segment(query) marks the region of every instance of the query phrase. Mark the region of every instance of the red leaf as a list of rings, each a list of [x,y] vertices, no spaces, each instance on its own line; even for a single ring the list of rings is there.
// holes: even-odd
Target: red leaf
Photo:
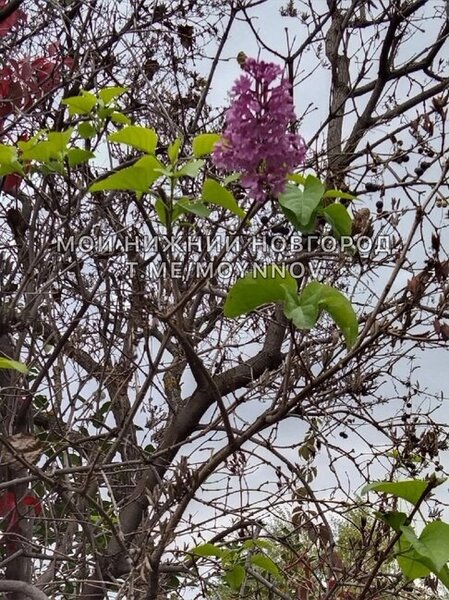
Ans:
[[[10,88],[10,82],[8,78],[3,78],[5,79],[0,79],[0,97],[5,98],[9,98]]]
[[[8,491],[0,494],[0,516],[6,516],[10,511],[15,509],[16,505],[16,498],[13,492]]]
[[[8,67],[2,67],[4,68],[0,69],[0,77],[4,79],[9,79],[12,77],[13,73],[13,71]]]
[[[55,63],[44,58],[37,58],[31,64],[35,70],[35,74],[39,87],[45,92],[52,90],[54,86],[60,82],[60,69]]]
[[[26,22],[27,18],[26,14],[19,8],[8,17],[0,22],[0,37],[4,37],[17,23],[22,22]],[[0,0],[0,9],[3,8],[9,4],[8,0]]]
[[[60,54],[60,46],[59,42],[53,42],[55,43],[51,43],[47,48],[47,51],[50,57],[51,56],[55,56]]]
[[[36,516],[41,514],[42,512],[42,507],[40,501],[34,495],[30,494],[23,497],[21,503],[25,505],[25,506],[29,506],[33,507]]]
[[[4,75],[4,79],[0,79],[0,117],[6,116],[12,113],[15,106],[21,109],[23,91],[20,83],[11,79],[13,73],[8,69],[4,69],[0,72],[0,76]]]
[[[34,66],[32,61],[31,63],[28,59],[24,59],[21,63],[20,76],[21,80],[25,82],[26,84],[30,84],[32,82],[34,73]]]
[[[22,179],[20,175],[14,173],[8,175],[4,177],[2,188],[3,192],[14,195],[18,192]]]
[[[0,117],[8,116],[12,110],[12,106],[11,102],[4,100],[8,99],[9,101],[10,93],[10,81],[7,79],[0,79]]]
[[[62,64],[68,67],[73,69],[75,65],[75,61],[73,57],[69,56],[67,56],[62,60]]]

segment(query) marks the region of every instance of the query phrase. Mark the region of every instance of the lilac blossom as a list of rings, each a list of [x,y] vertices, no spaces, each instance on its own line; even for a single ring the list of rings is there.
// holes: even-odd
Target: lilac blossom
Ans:
[[[245,73],[235,83],[231,92],[231,105],[226,114],[226,126],[221,140],[216,144],[212,157],[214,165],[225,170],[242,172],[241,183],[252,195],[256,200],[263,201],[270,195],[277,196],[284,191],[288,175],[296,167],[304,163],[306,151],[305,143],[302,137],[288,131],[288,127],[295,119],[290,83],[282,77],[282,69],[275,64],[247,58],[242,66]],[[280,82],[275,81],[281,76]]]

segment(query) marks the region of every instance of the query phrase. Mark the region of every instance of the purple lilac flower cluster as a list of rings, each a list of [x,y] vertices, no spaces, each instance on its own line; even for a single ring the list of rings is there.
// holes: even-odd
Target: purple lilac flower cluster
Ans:
[[[295,118],[290,82],[283,78],[275,85],[276,79],[282,75],[282,69],[275,64],[247,58],[241,68],[247,73],[241,76],[234,84],[231,94],[231,105],[226,114],[226,126],[221,140],[216,144],[212,157],[215,166],[230,171],[242,171],[241,183],[257,201],[264,201],[269,193],[276,197],[284,191],[288,174],[296,167],[304,163],[306,152],[305,142],[301,136],[288,132],[288,126]]]

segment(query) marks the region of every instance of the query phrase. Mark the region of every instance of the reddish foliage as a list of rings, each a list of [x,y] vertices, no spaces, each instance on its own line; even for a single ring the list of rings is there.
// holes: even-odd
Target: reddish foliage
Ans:
[[[10,67],[0,70],[0,118],[5,117],[13,112],[14,107],[24,110],[30,107],[34,101],[40,98],[61,83],[62,65],[72,66],[73,61],[70,57],[62,59],[41,57],[33,58],[28,57],[21,60],[10,59]],[[50,53],[54,54],[54,45],[52,45]]]
[[[0,37],[4,37],[15,25],[21,22],[26,22],[27,18],[26,14],[19,8],[8,17],[0,22]],[[8,0],[0,0],[0,9],[4,8],[9,3]]]
[[[12,103],[6,100],[10,98],[10,83],[8,80],[0,79],[0,118],[9,115],[12,109]]]
[[[10,58],[8,66],[0,70],[0,129],[1,127],[1,119],[10,115],[14,112],[14,108],[21,110],[26,110],[37,100],[61,83],[61,72],[63,65],[73,66],[73,59],[61,57],[59,43],[51,43],[47,49],[47,56],[27,57],[18,60]],[[26,14],[18,8],[12,15],[0,22],[0,37],[5,36],[11,28],[21,22],[26,22]],[[0,0],[0,9],[8,5],[8,0]],[[8,186],[15,186],[18,181],[13,178],[8,182]]]
[[[14,493],[9,491],[0,494],[0,516],[5,517],[10,511],[15,509],[16,505],[16,498]]]
[[[21,108],[23,92],[22,87],[19,82],[13,79],[13,71],[9,68],[4,68],[0,70],[0,118],[5,117],[12,113],[14,109],[14,107]]]
[[[41,504],[38,498],[32,494],[26,494],[18,504],[15,492],[7,491],[0,494],[0,516],[4,517],[5,526],[3,531],[9,534],[21,534],[20,522],[21,518],[29,514],[31,508],[35,516],[39,516],[42,512]],[[13,552],[16,548],[16,544],[15,535],[7,536],[5,540],[7,547]]]
[[[16,500],[16,496],[13,492],[7,491],[0,495],[0,515],[4,517],[4,532],[10,534],[20,533],[20,527],[19,523],[20,517]],[[16,549],[16,542],[13,536],[8,535],[8,536],[2,539],[11,553]]]
[[[33,495],[31,494],[24,496],[21,502],[24,506],[28,506],[33,508],[34,510],[34,514],[37,516],[41,514],[42,512],[42,507],[40,501]]]
[[[336,586],[336,580],[334,578],[330,578],[327,584],[328,590],[331,590],[335,588]]]
[[[69,66],[73,63],[72,59],[67,58],[62,60],[56,60],[54,61],[43,57],[32,60],[29,64],[31,75],[27,82],[25,79],[23,81],[27,83],[34,95],[38,97],[50,91],[61,82],[61,68],[64,64]]]
[[[8,526],[7,530],[11,530],[11,525],[13,526],[17,524],[22,515],[19,512],[19,508],[25,508],[23,512],[24,514],[28,513],[27,507],[31,507],[33,510],[36,517],[42,513],[42,507],[38,498],[33,494],[27,494],[17,503],[15,492],[7,491],[0,494],[0,516],[5,517],[8,521]]]
[[[6,193],[14,195],[18,192],[22,179],[20,175],[14,173],[5,176],[2,185],[2,191]]]
[[[6,116],[13,111],[14,106],[20,106],[21,103],[22,91],[20,84],[12,79],[13,72],[8,68],[4,68],[0,70],[0,117]]]

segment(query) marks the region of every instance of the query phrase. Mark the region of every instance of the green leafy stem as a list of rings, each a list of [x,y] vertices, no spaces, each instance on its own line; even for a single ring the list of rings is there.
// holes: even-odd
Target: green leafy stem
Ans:
[[[376,482],[365,486],[362,492],[367,493],[371,491],[388,494],[406,501],[412,505],[413,509],[410,515],[400,511],[382,512],[376,512],[378,518],[389,525],[395,532],[393,539],[384,552],[384,556],[393,548],[397,562],[405,578],[410,581],[428,576],[432,573],[437,576],[444,586],[449,590],[449,524],[437,519],[427,523],[418,537],[411,524],[413,517],[418,511],[421,505],[430,495],[433,489],[445,481],[432,476],[427,480],[414,479],[395,482]],[[368,589],[370,581],[365,588]],[[364,597],[362,592],[360,599]]]
[[[284,265],[270,265],[257,268],[235,283],[229,292],[224,305],[224,316],[229,317],[235,317],[246,314],[268,303],[281,302],[286,316],[298,329],[309,330],[314,327],[323,311],[328,313],[340,329],[343,335],[347,346],[352,347],[355,343],[358,333],[358,321],[354,310],[348,299],[338,290],[328,285],[315,281],[310,282],[298,295],[296,281]]]
[[[204,173],[206,161],[220,137],[219,133],[203,133],[193,138],[191,145],[193,157],[181,158],[182,138],[175,139],[167,148],[168,164],[164,164],[156,155],[158,136],[154,129],[132,124],[127,116],[117,108],[117,99],[126,92],[126,88],[117,86],[101,89],[97,95],[84,90],[77,96],[62,100],[75,124],[63,131],[39,131],[29,140],[21,140],[14,146],[0,144],[0,175],[16,173],[23,177],[29,172],[69,174],[69,169],[78,167],[96,156],[91,150],[72,145],[73,133],[86,140],[101,134],[109,123],[122,127],[107,136],[107,142],[121,144],[144,154],[125,166],[96,179],[88,188],[89,193],[117,190],[134,192],[139,200],[145,193],[155,197],[154,209],[160,222],[170,231],[173,224],[182,214],[190,213],[199,218],[208,218],[211,212],[208,205],[218,206],[235,215],[245,224],[254,212],[246,213],[238,204],[228,184],[239,179],[239,174],[232,174],[221,183],[210,177],[203,177],[201,198],[174,197],[177,181],[183,177],[195,178]],[[295,279],[288,273],[279,273],[277,265],[265,266],[265,272],[253,272],[236,282],[230,291],[224,306],[225,317],[238,317],[269,303],[281,302],[286,316],[300,329],[309,330],[315,326],[323,311],[329,315],[340,329],[348,347],[354,346],[358,333],[357,317],[350,302],[340,291],[328,285],[313,280],[298,294]],[[314,231],[318,217],[328,222],[336,239],[351,234],[352,219],[345,205],[334,200],[338,198],[350,201],[356,198],[350,194],[337,190],[325,190],[324,184],[314,175],[291,174],[285,192],[279,196],[279,204],[285,216],[299,232],[306,233]],[[161,185],[155,190],[154,185],[162,178],[170,183],[171,194],[165,194]]]

